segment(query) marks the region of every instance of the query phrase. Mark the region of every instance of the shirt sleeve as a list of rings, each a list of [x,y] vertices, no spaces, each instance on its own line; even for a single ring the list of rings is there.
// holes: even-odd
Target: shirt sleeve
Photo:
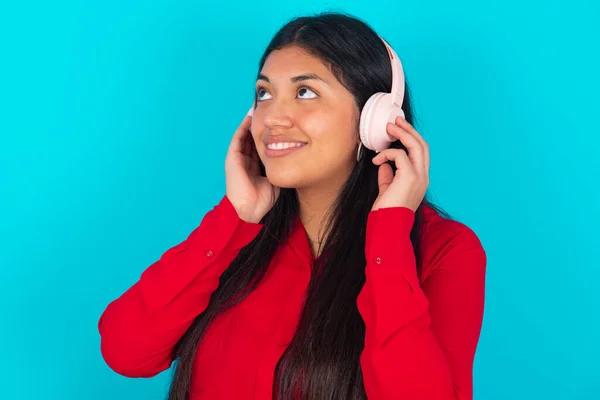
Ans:
[[[211,295],[217,288],[220,276],[238,254],[240,250],[254,239],[262,228],[262,224],[249,223],[240,219],[229,199],[225,195],[218,205],[207,213],[198,227],[182,242],[163,253],[161,257],[144,271],[139,280],[117,299],[110,302],[99,319],[98,326],[101,339],[101,352],[107,365],[120,374],[131,377],[151,377],[169,368],[173,360],[174,347],[196,317],[206,309]]]
[[[426,257],[432,264],[427,267],[430,272],[421,284],[416,271],[416,261],[410,237],[415,215],[411,209],[404,207],[393,207],[372,211],[368,217],[365,250],[366,260],[366,280],[356,302],[366,327],[364,348],[360,359],[364,385],[369,400],[404,399],[472,400],[472,368],[483,319],[486,254],[478,238],[472,230],[460,223],[445,224],[449,228],[444,240],[435,240],[433,247],[424,251],[435,252]]]

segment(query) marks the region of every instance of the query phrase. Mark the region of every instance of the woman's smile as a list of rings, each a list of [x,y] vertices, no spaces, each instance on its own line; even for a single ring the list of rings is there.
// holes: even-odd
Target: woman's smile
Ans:
[[[287,155],[297,151],[304,147],[308,143],[298,142],[278,142],[274,143],[269,143],[265,148],[265,157],[277,157]]]

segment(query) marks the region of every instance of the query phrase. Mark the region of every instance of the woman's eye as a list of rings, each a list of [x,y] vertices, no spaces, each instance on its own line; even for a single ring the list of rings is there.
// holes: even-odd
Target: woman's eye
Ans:
[[[261,88],[260,87],[257,91],[257,96],[259,101],[264,100],[264,97],[263,99],[262,94],[267,94],[269,93],[265,90]]]
[[[300,99],[309,99],[314,98],[318,96],[315,92],[310,89],[306,87],[301,87],[298,91],[297,93]],[[258,88],[256,92],[257,97],[258,101],[268,100],[266,99],[270,98],[265,96],[270,96],[268,92],[263,88]]]
[[[312,98],[317,97],[316,93],[309,89],[310,88],[303,87],[299,89],[298,94],[301,96],[309,92],[309,96],[303,98]],[[312,94],[311,96],[310,94],[311,92]]]

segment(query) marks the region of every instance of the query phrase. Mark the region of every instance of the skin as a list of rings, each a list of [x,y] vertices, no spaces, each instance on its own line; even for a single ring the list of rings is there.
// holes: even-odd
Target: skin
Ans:
[[[356,128],[359,115],[353,96],[336,78],[327,66],[320,60],[298,47],[290,47],[271,52],[259,74],[269,80],[257,79],[257,103],[251,127],[252,134],[259,156],[265,167],[268,179],[273,185],[284,188],[296,188],[300,202],[300,216],[313,247],[320,241],[319,228],[326,212],[347,179],[354,165],[358,141]],[[262,141],[268,136],[276,140],[284,135],[289,138],[280,140],[297,140],[307,143],[303,148],[283,157],[266,157],[265,152],[266,144]],[[313,74],[320,78],[292,82],[293,77]]]
[[[323,239],[320,230],[327,211],[337,196],[356,162],[356,154],[359,143],[358,124],[360,115],[352,95],[335,77],[328,67],[320,60],[298,47],[289,47],[272,52],[267,59],[257,81],[257,103],[252,117],[246,117],[234,135],[226,160],[227,194],[242,219],[257,223],[274,203],[278,195],[278,188],[296,188],[300,203],[300,216],[315,256]],[[410,157],[401,149],[386,149],[373,158],[373,163],[380,166],[378,175],[379,195],[371,209],[391,207],[407,207],[415,211],[424,197],[429,181],[429,149],[427,144],[414,128],[400,117],[386,126],[388,133],[400,140],[409,149]],[[298,150],[281,157],[267,157],[266,149],[268,141],[301,142],[305,145]],[[257,155],[265,166],[267,178],[259,176]],[[398,169],[395,177],[386,161],[393,161]],[[294,78],[308,75],[314,77],[294,82]]]

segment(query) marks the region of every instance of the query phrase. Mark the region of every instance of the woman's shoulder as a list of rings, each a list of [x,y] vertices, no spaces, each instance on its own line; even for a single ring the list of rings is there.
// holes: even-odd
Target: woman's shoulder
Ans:
[[[460,268],[460,257],[471,257],[474,253],[485,256],[485,250],[481,241],[478,235],[473,228],[465,223],[451,217],[435,207],[425,203],[420,209],[422,222],[419,239],[419,245],[421,253],[422,273],[422,281],[440,265],[449,265],[442,262],[450,257],[456,258],[459,261],[451,264],[456,268]]]
[[[419,209],[422,223],[421,236],[422,241],[430,244],[441,241],[444,242],[453,238],[460,236],[461,241],[468,240],[472,240],[481,244],[475,230],[468,225],[454,218],[442,211],[436,207],[429,204],[425,204]]]

